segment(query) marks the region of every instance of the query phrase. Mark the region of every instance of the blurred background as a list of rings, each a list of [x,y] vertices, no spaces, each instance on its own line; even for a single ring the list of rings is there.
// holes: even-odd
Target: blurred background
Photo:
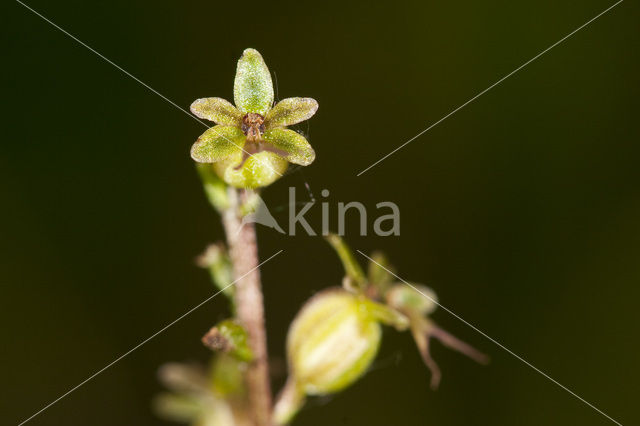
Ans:
[[[286,223],[287,188],[296,187],[300,202],[309,199],[305,183],[319,200],[322,188],[330,190],[331,226],[336,229],[337,202],[360,201],[369,208],[371,229],[379,201],[393,201],[402,209],[400,237],[358,236],[355,214],[347,224],[347,238],[353,249],[386,251],[404,279],[432,286],[443,304],[623,424],[640,424],[636,398],[640,391],[638,299],[640,295],[640,146],[639,142],[640,6],[628,0],[358,178],[356,174],[611,5],[614,1],[559,2],[555,1],[367,2],[172,2],[122,1],[98,2],[29,0],[29,5],[185,109],[197,98],[217,95],[231,100],[236,61],[246,46],[259,49],[278,81],[278,97],[310,96],[320,101],[317,116],[301,126],[318,154],[313,166],[292,171],[262,194],[277,220]],[[188,150],[204,127],[19,4],[9,4],[3,129],[8,132],[0,148],[1,234],[0,238],[2,423],[20,422],[214,293],[207,274],[193,263],[207,244],[223,238],[218,219],[207,203]],[[345,393],[311,402],[294,425],[604,425],[613,423],[441,309],[433,318],[452,333],[491,355],[492,363],[484,368],[437,344],[433,352],[444,373],[439,391],[429,390],[429,376],[409,335],[387,330],[373,370]],[[151,412],[150,399],[161,390],[155,370],[167,361],[206,361],[210,354],[200,343],[201,334],[228,314],[225,300],[219,296],[30,421],[29,425],[165,425]],[[285,251],[262,268],[270,349],[275,366],[283,363],[286,328],[301,305],[318,290],[341,283],[341,264],[321,237],[287,236],[259,227],[261,258]],[[307,216],[315,227],[320,223],[318,204]],[[273,387],[279,390],[285,375],[276,367]]]

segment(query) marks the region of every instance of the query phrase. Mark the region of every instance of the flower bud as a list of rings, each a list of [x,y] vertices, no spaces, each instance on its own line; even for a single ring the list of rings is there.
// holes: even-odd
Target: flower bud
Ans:
[[[253,360],[253,354],[248,344],[248,335],[246,330],[234,320],[225,320],[212,327],[202,338],[202,343],[206,346],[214,351],[231,354],[231,356],[240,361],[249,362]]]
[[[401,328],[408,325],[407,319],[401,314],[387,307],[364,297],[337,288],[324,291],[315,296],[305,304],[292,323],[287,338],[287,351],[290,374],[288,381],[275,407],[275,421],[279,424],[286,424],[290,420],[304,402],[305,395],[324,395],[340,391],[350,385],[363,375],[373,360],[379,347],[381,336],[380,322],[391,323]]]

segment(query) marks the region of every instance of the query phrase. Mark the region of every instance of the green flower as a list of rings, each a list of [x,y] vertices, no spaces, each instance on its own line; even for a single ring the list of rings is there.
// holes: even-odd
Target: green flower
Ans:
[[[298,133],[285,128],[311,118],[318,108],[318,103],[312,98],[291,98],[283,99],[274,106],[274,91],[270,73],[260,53],[254,49],[246,49],[238,62],[234,85],[234,98],[235,106],[223,99],[214,97],[198,99],[191,106],[191,112],[201,119],[210,120],[217,124],[203,133],[191,148],[191,157],[196,161],[202,163],[214,163],[215,170],[227,183],[235,187],[246,188],[255,188],[268,185],[280,178],[290,163],[306,166],[315,160],[315,152],[306,139]]]

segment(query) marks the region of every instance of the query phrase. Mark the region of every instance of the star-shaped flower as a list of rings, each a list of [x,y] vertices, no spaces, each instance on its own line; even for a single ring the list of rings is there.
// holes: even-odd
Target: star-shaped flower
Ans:
[[[289,162],[305,166],[311,164],[315,158],[315,152],[304,136],[286,127],[308,119],[317,111],[318,104],[314,99],[301,97],[283,99],[274,106],[274,91],[270,73],[260,53],[254,49],[246,49],[238,62],[234,85],[234,98],[235,106],[223,99],[215,97],[198,99],[191,106],[191,110],[197,117],[215,122],[216,126],[210,128],[201,135],[192,147],[191,156],[195,161],[203,163],[213,163],[216,171],[229,185],[242,188],[254,188],[269,185],[281,176],[287,168]]]

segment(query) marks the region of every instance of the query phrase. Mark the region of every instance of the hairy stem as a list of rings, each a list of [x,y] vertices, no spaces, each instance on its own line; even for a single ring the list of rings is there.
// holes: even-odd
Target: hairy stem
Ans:
[[[255,426],[269,426],[271,422],[271,392],[269,380],[263,301],[258,263],[256,232],[253,223],[242,223],[239,211],[240,198],[244,196],[245,192],[229,188],[228,193],[231,206],[223,212],[223,223],[227,238],[236,284],[235,301],[238,319],[248,332],[249,344],[255,358],[249,365],[245,375],[249,402]]]

